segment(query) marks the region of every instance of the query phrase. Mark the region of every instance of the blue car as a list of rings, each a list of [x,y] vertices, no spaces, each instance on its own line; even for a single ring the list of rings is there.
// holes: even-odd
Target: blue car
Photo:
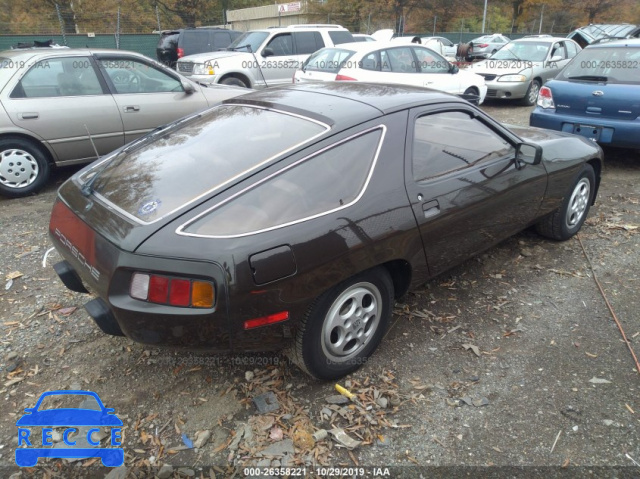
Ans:
[[[530,117],[530,125],[580,135],[600,144],[628,148],[640,148],[640,39],[628,39],[591,45],[578,54],[554,79],[546,83],[540,90],[537,101],[537,105]]]
[[[25,408],[25,414],[16,423],[19,429],[19,445],[34,446],[16,449],[16,463],[22,467],[34,466],[40,458],[84,458],[99,457],[104,465],[108,467],[118,467],[124,462],[124,452],[122,448],[99,448],[99,441],[92,441],[91,434],[103,427],[120,428],[124,424],[114,413],[114,409],[105,407],[96,393],[91,391],[75,390],[47,391],[42,394],[33,408]],[[98,409],[81,407],[69,408],[39,409],[45,399],[54,396],[77,396],[86,400],[82,403],[87,404],[86,398],[94,399],[90,403]],[[45,434],[44,429],[42,435],[32,434],[28,427],[41,427],[45,428],[62,427],[66,428],[63,435],[65,447],[54,447],[50,440]],[[116,445],[114,437],[119,438],[119,428],[116,434],[112,428],[112,445]],[[77,442],[94,447],[75,447]],[[80,435],[85,433],[86,437]]]

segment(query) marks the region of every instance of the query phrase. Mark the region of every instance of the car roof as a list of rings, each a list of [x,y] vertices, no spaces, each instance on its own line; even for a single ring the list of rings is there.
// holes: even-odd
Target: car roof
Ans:
[[[360,53],[365,53],[369,51],[374,51],[387,48],[399,48],[412,46],[417,47],[428,48],[427,46],[417,43],[404,43],[389,41],[378,41],[374,42],[356,42],[344,43],[329,47],[325,47],[317,51],[333,49],[351,50]]]
[[[274,26],[265,28],[257,29],[253,29],[249,32],[262,32],[285,31],[305,31],[309,30],[316,31],[320,30],[333,31],[337,30],[342,31],[349,31],[345,27],[335,24],[294,24],[296,25],[282,26]]]
[[[421,105],[437,102],[455,102],[467,105],[464,100],[444,92],[411,86],[379,84],[362,82],[317,82],[270,88],[227,100],[223,103],[253,105],[286,111],[323,122],[332,126],[332,130],[341,130],[383,115]]]
[[[148,59],[150,58],[139,53],[127,50],[108,49],[96,48],[34,48],[32,49],[17,49],[0,51],[0,57],[15,59],[21,57],[30,58],[36,56],[45,56],[49,57],[56,56],[69,56],[85,54],[98,54],[102,53],[118,55],[131,55]]]
[[[555,37],[547,36],[543,37],[537,36],[535,37],[529,37],[512,40],[512,42],[522,43],[526,43],[530,42],[535,43],[551,43],[551,42],[572,40],[565,37]]]
[[[640,47],[640,38],[633,38],[631,39],[621,39],[613,40],[609,42],[601,43],[597,43],[589,45],[585,48],[593,49],[595,48],[618,47]]]

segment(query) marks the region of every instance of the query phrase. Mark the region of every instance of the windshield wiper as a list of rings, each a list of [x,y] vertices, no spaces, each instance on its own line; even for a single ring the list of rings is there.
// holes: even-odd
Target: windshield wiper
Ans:
[[[226,50],[231,51],[236,51],[240,49],[245,48],[249,51],[247,52],[253,53],[252,47],[250,44],[247,44],[238,46],[234,47],[230,47]]]
[[[581,75],[579,76],[572,76],[568,77],[568,80],[584,80],[589,81],[604,82],[608,81],[608,77],[606,76],[590,75]]]

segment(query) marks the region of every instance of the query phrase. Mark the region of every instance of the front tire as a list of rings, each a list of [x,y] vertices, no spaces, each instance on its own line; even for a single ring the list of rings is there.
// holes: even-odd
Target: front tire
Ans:
[[[359,274],[337,285],[319,297],[302,320],[289,355],[298,366],[313,377],[325,380],[334,380],[353,372],[365,363],[378,346],[389,324],[392,315],[393,297],[393,284],[387,271],[382,266]]]
[[[245,88],[249,87],[241,80],[235,77],[228,77],[220,81],[221,84],[233,86],[237,86]]]
[[[0,139],[0,194],[9,197],[16,198],[30,195],[40,190],[46,183],[50,174],[50,165],[40,146],[29,140],[17,138]]]
[[[525,106],[532,106],[536,104],[537,99],[539,91],[541,87],[540,81],[533,79],[524,97],[520,102]]]
[[[586,163],[583,169],[578,176],[567,195],[565,197],[561,206],[552,213],[541,220],[536,226],[537,232],[543,236],[553,239],[561,241],[567,240],[576,234],[580,229],[586,219],[591,205],[593,201],[593,196],[595,192],[595,174],[592,166]]]

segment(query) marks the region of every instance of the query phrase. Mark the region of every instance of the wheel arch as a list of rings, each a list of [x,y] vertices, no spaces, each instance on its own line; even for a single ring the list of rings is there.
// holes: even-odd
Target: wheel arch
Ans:
[[[401,259],[397,259],[379,265],[387,270],[392,280],[394,291],[394,297],[397,299],[405,295],[408,291],[411,283],[412,273],[412,269],[410,264],[408,261]]]
[[[587,161],[587,162],[593,169],[595,174],[596,182],[593,193],[592,198],[592,205],[594,205],[596,200],[601,180],[602,164],[598,157]]]
[[[247,88],[253,88],[252,82],[250,80],[247,76],[241,73],[237,72],[232,72],[224,74],[219,80],[218,83],[222,83],[225,79],[230,78],[235,78],[241,81],[247,85]]]
[[[54,153],[49,146],[44,143],[41,139],[35,136],[26,133],[20,132],[6,131],[8,132],[0,132],[0,140],[13,139],[19,139],[28,141],[35,145],[45,156],[51,167],[54,167],[56,164],[56,157]]]

